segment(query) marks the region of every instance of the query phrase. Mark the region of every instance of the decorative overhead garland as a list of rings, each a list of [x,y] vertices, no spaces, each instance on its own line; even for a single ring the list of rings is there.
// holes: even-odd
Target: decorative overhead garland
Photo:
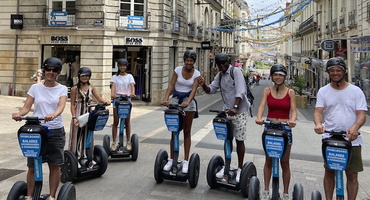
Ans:
[[[276,12],[265,15],[262,16],[264,17],[258,17],[258,18],[247,21],[229,24],[227,25],[219,26],[215,28],[210,28],[208,29],[224,32],[228,32],[243,31],[259,29],[284,21],[287,19],[291,18],[291,16],[296,14],[296,13],[300,11],[313,1],[311,0],[303,0],[289,7]],[[238,29],[227,29],[227,27],[233,27],[239,25],[243,25],[247,24],[251,22],[257,21],[268,17],[285,11],[292,8],[292,7],[297,6],[297,8],[288,15],[285,15],[279,19],[273,22],[266,24],[258,26],[246,28]]]

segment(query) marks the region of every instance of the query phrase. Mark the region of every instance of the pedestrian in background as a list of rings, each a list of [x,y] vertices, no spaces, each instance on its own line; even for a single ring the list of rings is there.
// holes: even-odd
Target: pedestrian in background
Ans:
[[[64,164],[65,132],[61,115],[65,107],[67,99],[67,87],[61,84],[56,81],[57,77],[62,69],[62,63],[60,59],[54,57],[50,57],[44,61],[42,70],[45,78],[44,82],[40,82],[32,85],[27,94],[27,97],[24,105],[20,111],[11,115],[13,120],[20,121],[22,116],[26,115],[31,109],[32,105],[34,105],[34,112],[32,116],[45,119],[40,125],[46,126],[52,134],[47,134],[48,138],[48,142],[46,155],[42,157],[48,164],[50,173],[49,176],[50,200],[54,200],[56,196],[56,192],[60,181],[60,166]],[[27,161],[28,170],[27,175],[27,195],[24,199],[28,200],[32,199],[35,185],[34,174],[34,162],[33,158],[28,158]]]
[[[126,95],[129,97],[129,101],[131,101],[131,98],[135,97],[135,83],[134,78],[131,74],[127,73],[128,61],[125,59],[120,59],[117,61],[118,69],[117,74],[113,76],[111,80],[111,97],[113,100],[113,116],[114,116],[112,128],[112,139],[113,141],[111,147],[111,151],[116,151],[117,147],[116,138],[117,140],[117,130],[119,119],[117,112],[116,103],[120,100],[119,95]],[[131,125],[130,120],[131,114],[125,119],[126,141],[126,148],[129,152],[132,149],[130,140],[131,134]]]
[[[270,69],[270,73],[272,82],[274,82],[274,85],[270,87],[266,87],[263,92],[263,94],[258,111],[257,117],[255,121],[257,125],[263,125],[264,120],[262,118],[266,104],[268,108],[268,111],[266,121],[285,122],[289,125],[284,127],[284,131],[288,133],[288,144],[285,155],[280,161],[281,166],[282,170],[283,187],[283,200],[289,199],[289,195],[288,191],[290,182],[291,175],[290,166],[290,158],[291,148],[293,140],[292,135],[292,130],[291,128],[296,126],[296,122],[297,114],[295,92],[294,90],[289,88],[285,85],[285,81],[287,73],[285,66],[278,64],[274,64]],[[270,195],[269,188],[272,172],[272,159],[265,154],[264,175],[264,190],[262,196],[262,200],[270,200]],[[265,130],[269,128],[268,124],[265,125]]]
[[[230,64],[230,60],[228,56],[224,53],[220,53],[216,55],[215,60],[220,72],[216,76],[209,86],[206,85],[203,77],[199,78],[199,83],[202,87],[205,92],[209,94],[213,94],[217,92],[218,89],[220,89],[222,98],[224,103],[223,108],[226,112],[228,118],[231,119],[234,126],[234,137],[236,140],[238,160],[238,166],[236,180],[239,183],[241,170],[243,164],[245,151],[245,146],[244,141],[246,138],[247,125],[248,111],[250,104],[247,97],[247,92],[245,80],[242,71],[239,69],[237,69]],[[221,170],[215,174],[217,178],[223,178],[224,174],[224,165]],[[232,143],[231,146],[232,149]]]
[[[83,137],[87,134],[84,133],[87,131],[86,127],[80,128],[79,125],[78,117],[88,112],[88,106],[93,99],[93,95],[100,103],[105,103],[110,106],[110,101],[107,101],[101,97],[96,88],[90,83],[90,79],[92,74],[91,70],[87,67],[81,67],[78,72],[78,81],[76,85],[72,87],[70,95],[70,99],[71,104],[70,109],[72,115],[72,119],[71,123],[70,132],[69,150],[70,150],[77,155],[81,156],[85,153],[82,152],[85,142],[86,138]],[[81,153],[77,153],[78,150]],[[80,149],[77,148],[80,147]]]
[[[188,173],[188,163],[189,155],[191,144],[191,132],[192,124],[197,108],[196,102],[194,98],[198,85],[198,79],[200,76],[200,72],[194,68],[195,60],[196,62],[197,57],[196,53],[192,50],[187,50],[184,54],[183,58],[184,60],[184,66],[179,66],[175,68],[172,78],[162,103],[165,107],[166,106],[170,105],[169,98],[172,93],[171,103],[175,104],[179,104],[181,108],[185,111],[184,124],[184,159],[182,169],[182,173]],[[167,163],[162,170],[168,171],[171,169],[173,161],[174,151],[174,141],[173,134],[171,134],[170,149],[170,157]]]
[[[359,133],[359,130],[366,120],[367,103],[363,92],[360,88],[348,83],[345,79],[347,72],[347,68],[345,62],[339,58],[330,58],[325,66],[331,82],[318,90],[317,99],[314,115],[314,120],[315,126],[314,131],[318,134],[322,134],[322,138],[325,139],[330,137],[329,133],[325,133],[326,130],[331,131],[333,130],[338,131],[346,130],[348,139],[352,144],[352,149],[351,158],[345,171],[347,179],[347,200],[356,200],[359,187],[358,180],[358,172],[363,171],[362,154],[361,156],[362,137]],[[329,169],[325,163],[325,173],[323,181],[326,199],[332,199],[335,185],[335,171]]]

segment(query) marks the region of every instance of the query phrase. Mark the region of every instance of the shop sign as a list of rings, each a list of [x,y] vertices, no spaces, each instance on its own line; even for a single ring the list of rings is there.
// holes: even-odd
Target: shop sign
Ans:
[[[206,40],[205,42],[201,42],[201,48],[204,49],[211,49],[211,45],[209,41],[207,42]]]
[[[11,29],[23,29],[23,15],[11,14]]]
[[[54,44],[69,44],[69,36],[62,36],[52,35],[51,38],[51,43]]]
[[[143,45],[143,37],[125,37],[125,44],[128,45]]]
[[[127,26],[128,29],[138,29],[140,30],[144,28],[144,23],[143,16],[129,16],[131,15],[127,16],[128,23]]]
[[[324,40],[321,44],[322,49],[326,51],[335,51],[333,50],[337,49],[337,43],[333,40]]]
[[[104,20],[102,19],[95,19],[94,22],[94,26],[103,26],[104,24]]]
[[[50,14],[50,25],[53,26],[65,26],[67,23],[67,12],[57,11],[52,11]]]

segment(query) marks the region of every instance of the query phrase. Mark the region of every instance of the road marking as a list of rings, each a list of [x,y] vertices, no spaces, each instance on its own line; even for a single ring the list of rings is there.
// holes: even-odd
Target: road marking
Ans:
[[[191,137],[192,142],[192,146],[196,146],[209,132],[213,130],[213,120],[212,120],[201,129],[197,132]]]
[[[157,134],[167,129],[167,127],[165,126],[161,126],[163,127],[160,127],[153,131],[141,137],[140,137],[139,141],[141,142],[151,137],[152,137]]]

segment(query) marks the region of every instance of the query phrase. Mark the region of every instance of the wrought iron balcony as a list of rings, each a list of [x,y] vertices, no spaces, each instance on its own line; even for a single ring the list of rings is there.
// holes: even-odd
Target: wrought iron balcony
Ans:
[[[356,27],[357,26],[356,17],[356,10],[353,10],[349,12],[348,15],[348,28],[349,28],[351,29]]]
[[[345,14],[341,15],[343,16],[340,16],[339,21],[339,28],[342,32],[343,31],[346,29],[345,20]]]

